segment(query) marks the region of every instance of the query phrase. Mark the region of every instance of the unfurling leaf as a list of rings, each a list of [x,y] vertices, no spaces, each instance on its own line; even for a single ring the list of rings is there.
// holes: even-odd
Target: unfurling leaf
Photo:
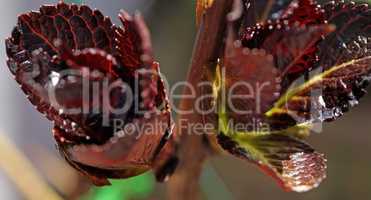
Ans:
[[[225,53],[220,62],[221,69],[219,74],[225,73],[224,79],[217,76],[218,87],[214,87],[218,106],[218,132],[217,141],[224,150],[240,158],[253,162],[273,177],[288,190],[301,192],[317,187],[326,176],[326,161],[323,155],[318,153],[311,147],[302,141],[309,134],[314,123],[337,119],[351,108],[359,103],[371,78],[371,11],[366,4],[348,3],[332,1],[322,7],[312,0],[298,0],[291,3],[287,9],[282,9],[274,15],[275,20],[269,20],[244,29],[237,38],[231,30],[227,36]],[[229,91],[238,96],[238,100],[228,100],[227,95]],[[245,83],[244,87],[234,88],[235,84],[241,82]],[[257,85],[263,85],[268,83],[265,87],[251,89]],[[232,24],[228,29],[235,30],[237,25]],[[225,88],[228,92],[223,92],[220,88]]]
[[[324,14],[328,24],[332,24],[337,29],[312,46],[318,50],[304,56],[316,58],[311,63],[310,67],[300,73],[295,74],[305,82],[291,88],[285,93],[282,94],[281,98],[275,105],[271,111],[266,114],[269,116],[276,116],[288,114],[294,116],[297,123],[310,122],[318,122],[334,120],[341,116],[359,103],[360,98],[366,93],[365,89],[368,85],[371,74],[371,62],[370,58],[371,54],[371,27],[366,24],[371,24],[371,11],[366,4],[360,5],[352,3],[343,4],[332,2],[324,6]],[[300,72],[299,69],[293,72]],[[286,72],[282,75],[289,75]]]
[[[371,34],[370,29],[366,24],[370,24],[370,10],[367,4],[343,3],[330,2],[322,8],[313,1],[308,0],[294,1],[282,15],[279,20],[266,22],[247,29],[242,35],[242,42],[245,47],[262,49],[273,56],[276,67],[280,70],[281,88],[281,98],[267,114],[268,118],[273,117],[272,124],[282,118],[289,123],[283,129],[295,122],[299,123],[322,121],[335,119],[356,105],[365,92],[365,88],[368,84],[369,74],[367,58],[370,54],[370,47],[369,43]],[[347,65],[342,71],[336,73],[335,77],[331,77],[333,73],[332,67]],[[293,95],[298,89],[306,87],[306,95]],[[319,82],[316,88],[308,89],[308,83]],[[300,81],[304,81],[303,85],[289,89],[293,83],[297,84]],[[326,73],[326,80],[309,80],[313,78],[325,78],[321,73]],[[346,63],[351,63],[356,60],[356,66]],[[362,66],[358,65],[358,61],[363,62]]]
[[[222,101],[218,115],[219,119],[219,133],[217,137],[217,141],[221,147],[231,154],[240,158],[245,159],[259,166],[262,170],[276,179],[283,188],[289,191],[304,192],[318,186],[322,180],[326,177],[326,161],[324,157],[300,139],[306,136],[309,131],[309,127],[305,126],[297,126],[286,130],[278,131],[271,130],[268,126],[266,130],[262,125],[265,123],[264,112],[270,107],[263,107],[272,104],[278,97],[271,94],[279,93],[281,89],[276,83],[275,79],[278,75],[278,71],[274,66],[273,57],[260,50],[255,49],[251,50],[246,48],[242,48],[239,43],[232,44],[230,36],[226,46],[226,53],[223,64],[225,69],[225,81],[221,80],[221,88],[225,87],[227,91],[231,91],[235,84],[244,79],[245,86],[253,86],[261,84],[267,84],[263,91],[256,93],[250,92],[255,95],[250,99],[246,98],[228,102],[225,105]],[[241,95],[246,94],[246,87],[234,90],[233,95]],[[238,128],[238,124],[249,124],[254,123],[257,120],[258,127],[242,127]],[[249,113],[240,114],[244,111],[252,111]],[[259,106],[259,111],[255,110]]]
[[[6,42],[9,69],[33,105],[50,120],[54,122],[53,133],[61,153],[71,165],[92,179],[95,184],[100,185],[109,184],[108,178],[124,178],[137,175],[155,167],[162,170],[161,178],[172,172],[174,167],[166,168],[165,161],[159,159],[167,159],[161,153],[171,154],[167,148],[172,148],[167,142],[170,137],[172,128],[169,104],[163,83],[159,73],[159,67],[153,57],[149,31],[140,15],[131,16],[123,11],[119,15],[124,27],[114,26],[108,17],[104,17],[99,10],[92,10],[86,6],[69,5],[62,2],[56,5],[42,6],[39,12],[31,12],[20,15],[17,26],[13,30],[12,35]],[[157,127],[145,133],[141,130],[146,126]],[[130,125],[131,129],[125,129],[126,125]],[[136,81],[139,85],[136,89]]]
[[[315,122],[319,122],[333,120],[341,116],[345,112],[359,103],[359,99],[367,92],[364,90],[370,80],[371,68],[371,56],[367,56],[357,59],[332,67],[324,72],[311,78],[305,83],[288,91],[275,105],[273,109],[267,113],[268,116],[283,115],[287,114],[291,115],[295,115],[298,123]]]
[[[250,133],[232,133],[225,135],[222,133],[218,135],[218,139],[220,146],[232,154],[243,159],[247,159],[261,168],[266,174],[273,176],[284,189],[289,191],[302,192],[310,190],[319,185],[326,176],[326,161],[323,155],[318,153],[311,147],[307,144],[297,139],[287,136],[279,134],[254,135]]]

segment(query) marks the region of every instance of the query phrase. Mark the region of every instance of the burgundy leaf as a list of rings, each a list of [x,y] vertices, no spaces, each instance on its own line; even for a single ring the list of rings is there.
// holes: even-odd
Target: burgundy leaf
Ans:
[[[280,98],[282,99],[275,104],[276,110],[269,113],[269,115],[275,113],[281,116],[289,113],[294,114],[295,121],[303,122],[308,121],[317,122],[334,120],[338,118],[358,104],[361,97],[366,93],[365,89],[368,85],[370,78],[370,67],[371,63],[369,58],[370,54],[371,21],[370,18],[371,11],[366,4],[362,4],[334,2],[330,2],[324,6],[325,19],[337,29],[316,44],[317,51],[313,52],[316,58],[305,74],[297,74],[304,77],[305,83],[294,87]],[[284,109],[276,109],[280,107]]]
[[[302,141],[283,135],[278,134],[260,135],[255,135],[247,133],[222,133],[218,135],[218,141],[222,148],[234,155],[241,158],[254,163],[263,171],[277,180],[277,181],[285,190],[289,191],[304,192],[312,189],[318,186],[326,177],[326,160],[323,155],[318,153],[311,147]]]
[[[115,36],[117,39],[117,55],[124,66],[134,70],[140,66],[147,63],[143,63],[143,55],[148,57],[146,61],[148,63],[152,61],[152,51],[151,42],[149,38],[149,32],[145,25],[141,23],[141,20],[139,20],[138,16],[133,18],[129,14],[122,10],[119,16],[122,23],[123,23],[123,27],[117,28],[115,31]]]
[[[275,64],[280,71],[282,93],[281,102],[282,103],[290,91],[287,91],[289,87],[296,79],[300,78],[307,80],[312,76],[318,75],[318,70],[324,72],[332,68],[357,59],[366,57],[369,51],[370,23],[369,17],[370,13],[367,4],[344,3],[338,2],[331,2],[325,5],[323,9],[314,1],[308,0],[303,0],[299,1],[293,1],[289,7],[281,16],[280,20],[273,22],[269,21],[260,25],[247,29],[242,36],[242,41],[244,46],[250,48],[260,48],[265,50],[274,56]],[[320,120],[330,120],[338,117],[358,103],[358,101],[365,93],[364,89],[368,84],[368,71],[366,66],[358,68],[354,66],[350,66],[353,71],[347,69],[347,72],[339,71],[335,74],[341,74],[344,76],[329,77],[332,81],[327,80],[320,83],[325,85],[317,89],[322,89],[323,94],[319,99],[323,100],[322,104],[328,104],[323,107],[323,113],[319,110],[315,116],[309,117],[310,111],[321,109],[321,105],[315,108],[310,104],[319,104],[309,98],[311,90],[307,88],[307,93],[305,98],[298,98],[295,95],[295,101],[290,100],[289,106],[291,111],[300,112],[296,114],[307,116],[299,121],[312,118],[319,118],[319,115],[328,115]],[[280,114],[272,123],[280,121],[290,121],[297,120]],[[286,113],[284,110],[276,110],[277,112]]]
[[[8,65],[10,70],[31,102],[42,113],[54,123],[53,133],[61,153],[71,165],[92,179],[94,183],[101,185],[108,184],[107,178],[125,178],[139,174],[153,168],[160,169],[161,179],[173,172],[174,164],[170,168],[164,160],[172,156],[173,146],[166,144],[171,134],[172,129],[169,103],[163,82],[159,74],[159,64],[154,62],[149,32],[141,16],[137,14],[133,17],[124,12],[119,16],[125,27],[118,27],[113,25],[108,17],[104,17],[97,9],[93,11],[87,6],[68,5],[62,2],[56,5],[42,6],[39,12],[32,12],[20,15],[17,26],[13,30],[11,37],[6,40],[6,47],[8,58]],[[129,107],[123,112],[114,112],[111,108],[123,108],[127,103]],[[123,122],[122,127],[115,127],[116,120]],[[134,88],[137,81],[139,83],[138,88]],[[109,90],[106,86],[115,86]],[[148,126],[156,128],[147,130]],[[127,126],[135,128],[127,130]]]
[[[315,59],[315,52],[318,50],[316,44],[326,35],[332,31],[333,27],[324,25],[316,27],[305,27],[314,24],[324,24],[323,10],[311,1],[303,0],[305,1],[294,1],[278,21],[268,21],[262,24],[258,24],[254,27],[250,27],[242,34],[242,41],[244,46],[250,48],[260,48],[265,50],[274,56],[276,66],[281,72],[281,76],[285,83],[283,87],[284,91],[291,82],[307,69],[312,67],[313,62]]]
[[[114,49],[113,30],[113,26],[109,18],[103,16],[101,12],[97,10],[92,11],[89,7],[85,6],[70,5],[63,3],[59,3],[57,6],[51,5],[41,7],[39,12],[32,12],[20,15],[18,25],[15,30],[21,33],[20,45],[24,48],[31,52],[36,49],[41,48],[46,51],[51,55],[57,52],[53,42],[57,39],[59,39],[70,49],[78,49],[91,48],[95,47],[104,50],[108,53],[113,53]]]
[[[323,156],[301,140],[311,131],[310,127],[313,123],[333,120],[338,118],[354,106],[358,104],[360,99],[365,93],[371,77],[371,11],[366,4],[347,3],[331,1],[322,8],[315,1],[307,0],[293,1],[287,9],[281,13],[279,19],[274,21],[270,20],[245,29],[240,37],[241,41],[233,39],[228,34],[225,53],[221,63],[221,68],[226,71],[226,78],[214,81],[220,84],[217,98],[219,107],[218,118],[219,133],[217,137],[219,145],[228,152],[236,156],[254,163],[274,178],[288,190],[301,192],[306,191],[318,186],[325,177],[326,161]],[[228,93],[233,88],[233,84],[242,81],[251,85],[258,83],[271,82],[276,79],[275,87],[267,87],[261,96],[246,97],[238,101],[232,101],[239,108],[250,110],[257,107],[263,108],[263,114],[236,114],[235,110],[223,101],[225,93],[222,93],[220,88],[226,87]],[[232,126],[239,122],[246,124],[254,123],[253,119],[258,119],[258,127],[240,128]],[[236,94],[251,94],[245,86]],[[262,124],[268,125],[268,129],[261,129]]]
[[[279,96],[281,90],[278,78],[278,71],[275,66],[273,56],[260,49],[255,49],[243,48],[241,42],[238,40],[234,40],[232,34],[230,34],[227,41],[223,64],[223,80],[225,77],[225,88],[229,95],[245,97],[241,98],[233,98],[227,107],[230,117],[236,119],[240,122],[244,121],[247,123],[255,118],[261,118]],[[248,95],[251,98],[247,98]]]
[[[287,20],[287,24],[291,25],[295,24],[300,25],[304,25],[306,26],[316,24],[321,24],[325,23],[325,13],[323,9],[319,6],[315,0],[295,0],[291,2],[291,3],[288,7],[288,8],[284,10],[280,17],[282,19]]]

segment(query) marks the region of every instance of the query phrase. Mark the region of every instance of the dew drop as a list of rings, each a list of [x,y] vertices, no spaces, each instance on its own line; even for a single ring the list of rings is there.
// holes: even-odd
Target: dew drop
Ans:
[[[54,71],[53,70],[49,76],[52,86],[54,86],[54,87],[58,85],[60,78],[60,74]]]

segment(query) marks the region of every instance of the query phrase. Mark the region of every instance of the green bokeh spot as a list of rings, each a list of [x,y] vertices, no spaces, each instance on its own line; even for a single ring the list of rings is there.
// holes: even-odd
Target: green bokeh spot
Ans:
[[[150,173],[145,173],[145,174],[131,178],[123,180],[110,180],[112,186],[102,187],[94,187],[90,190],[88,194],[84,196],[81,200],[120,200],[139,199],[143,199],[148,197],[153,191],[155,185],[154,176]]]

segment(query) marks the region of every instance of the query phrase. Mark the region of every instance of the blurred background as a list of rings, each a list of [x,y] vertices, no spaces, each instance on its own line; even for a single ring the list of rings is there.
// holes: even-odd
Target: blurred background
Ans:
[[[208,162],[203,172],[201,182],[204,199],[222,200],[258,200],[280,199],[293,200],[309,200],[316,199],[320,200],[335,199],[341,200],[354,199],[371,199],[371,159],[370,155],[371,149],[371,94],[361,101],[363,102],[348,115],[333,123],[326,124],[322,133],[310,136],[309,142],[319,151],[325,154],[328,159],[328,177],[319,188],[304,194],[287,193],[281,190],[270,177],[263,174],[252,165],[228,156],[221,156],[213,158]],[[17,20],[16,16],[20,13],[32,10],[37,10],[41,4],[58,2],[55,0],[2,0],[0,8],[1,15],[0,22],[0,31],[1,43],[0,54],[2,66],[0,68],[0,111],[0,134],[15,144],[16,150],[8,152],[0,150],[1,163],[11,160],[16,153],[24,155],[45,182],[64,199],[105,200],[165,199],[166,193],[166,185],[155,183],[153,175],[149,173],[128,180],[114,181],[112,187],[96,188],[91,186],[89,182],[64,163],[55,148],[51,130],[51,123],[36,111],[26,98],[6,67],[6,60],[4,40],[10,33]],[[160,61],[162,73],[166,76],[170,85],[177,81],[185,79],[195,36],[194,0],[85,0],[83,2],[94,8],[98,8],[106,15],[111,17],[114,23],[118,23],[116,17],[121,7],[133,14],[136,10],[141,11],[145,17],[152,34],[156,57]],[[26,199],[14,182],[0,165],[0,191],[1,199],[12,200]],[[22,179],[30,169],[16,162],[12,169],[17,169],[17,178]],[[26,184],[32,191],[33,181],[25,178]]]

